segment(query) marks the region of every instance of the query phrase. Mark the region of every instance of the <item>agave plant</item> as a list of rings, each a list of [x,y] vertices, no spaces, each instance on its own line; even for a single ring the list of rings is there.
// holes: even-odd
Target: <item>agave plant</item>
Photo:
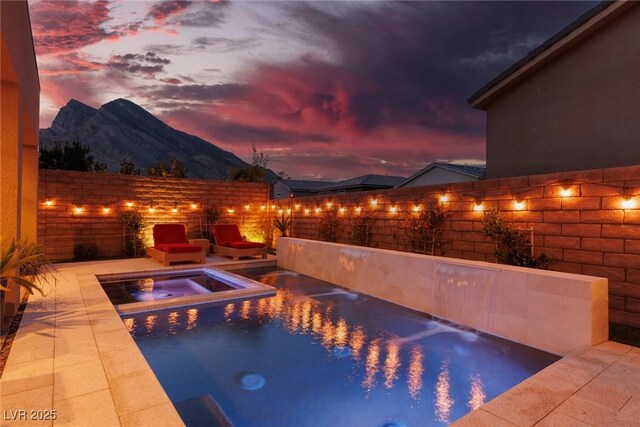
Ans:
[[[43,246],[26,240],[20,240],[9,243],[3,240],[1,245],[2,249],[0,260],[0,292],[9,291],[8,287],[9,283],[15,283],[25,289],[29,294],[34,294],[34,290],[44,296],[43,285],[47,284],[51,284],[54,279],[49,273],[51,272],[50,259],[44,255]]]
[[[288,234],[291,228],[292,222],[291,217],[286,217],[288,216],[281,215],[281,217],[275,217],[273,221],[274,227],[280,232],[282,237],[288,237]]]

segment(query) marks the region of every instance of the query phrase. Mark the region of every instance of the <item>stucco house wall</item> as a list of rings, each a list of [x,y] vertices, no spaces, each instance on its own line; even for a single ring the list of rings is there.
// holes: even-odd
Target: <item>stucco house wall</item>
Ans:
[[[36,217],[37,205],[39,102],[40,88],[27,1],[0,1],[0,13],[2,21],[0,34],[1,56],[1,86],[0,115],[1,119],[0,146],[0,237],[7,242],[16,239],[28,239],[35,242],[37,229]],[[12,289],[7,295],[7,303],[3,309],[3,316],[12,314],[13,309],[19,300],[19,289]]]
[[[487,178],[494,178],[611,167],[640,164],[640,119],[640,82],[639,78],[640,62],[640,8],[630,2],[619,14],[585,36],[542,65],[520,78],[520,82],[502,91],[479,107],[487,110]]]

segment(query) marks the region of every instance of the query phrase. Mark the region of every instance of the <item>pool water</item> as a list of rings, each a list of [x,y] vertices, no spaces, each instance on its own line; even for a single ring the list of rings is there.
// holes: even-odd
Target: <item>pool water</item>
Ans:
[[[224,424],[224,414],[237,427],[439,426],[451,423],[557,360],[557,356],[502,339],[436,320],[427,315],[306,276],[274,268],[235,272],[277,288],[276,296],[214,306],[187,307],[123,316],[123,321],[187,425]]]

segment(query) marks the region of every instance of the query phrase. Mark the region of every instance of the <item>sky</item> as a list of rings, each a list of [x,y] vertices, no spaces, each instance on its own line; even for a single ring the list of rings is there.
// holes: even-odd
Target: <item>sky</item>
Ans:
[[[485,113],[471,108],[466,101],[475,91],[596,4],[592,2],[545,2],[315,1],[154,1],[102,0],[94,1],[28,0],[41,84],[41,128],[49,127],[57,112],[72,98],[96,108],[119,97],[131,100],[175,128],[196,135],[250,162],[252,147],[268,156],[270,169],[285,172],[294,179],[340,180],[370,173],[409,176],[435,160],[481,165],[485,158]]]

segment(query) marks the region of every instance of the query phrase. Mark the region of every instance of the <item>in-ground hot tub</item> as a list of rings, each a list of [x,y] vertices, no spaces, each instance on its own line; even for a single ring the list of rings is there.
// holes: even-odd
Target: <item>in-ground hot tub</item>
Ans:
[[[194,268],[166,271],[155,271],[137,272],[96,276],[110,300],[120,313],[131,313],[173,307],[213,302],[223,302],[260,297],[271,296],[275,294],[275,288],[250,279],[222,270],[211,268]]]

